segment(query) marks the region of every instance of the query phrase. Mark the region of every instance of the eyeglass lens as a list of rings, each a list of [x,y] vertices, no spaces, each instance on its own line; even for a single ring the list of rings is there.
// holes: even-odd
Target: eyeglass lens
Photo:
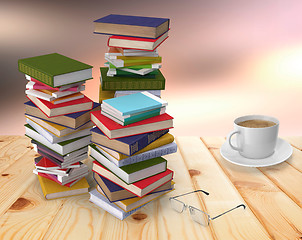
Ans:
[[[185,205],[184,203],[176,199],[170,199],[171,207],[176,211],[180,213],[182,213],[184,211]]]
[[[192,219],[193,220],[198,223],[204,226],[208,226],[209,224],[209,220],[208,215],[207,215],[203,212],[202,211],[191,206],[189,206],[189,209],[190,215]]]

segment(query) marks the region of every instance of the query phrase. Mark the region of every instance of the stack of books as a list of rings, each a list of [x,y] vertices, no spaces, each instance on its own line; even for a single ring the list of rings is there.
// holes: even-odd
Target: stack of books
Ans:
[[[85,82],[92,78],[92,66],[86,64],[56,53],[22,59],[18,60],[18,65],[19,71],[25,74],[27,82],[25,92],[29,101],[25,103],[26,129],[26,136],[32,139],[32,143],[36,152],[42,156],[35,158],[35,168],[33,172],[37,175],[44,195],[46,199],[56,198],[80,194],[87,192],[89,187],[85,177],[88,173],[88,167],[80,161],[87,159],[88,155],[88,146],[90,142],[91,136],[90,130],[93,124],[90,120],[90,113],[96,110],[100,110],[100,104],[94,102],[80,92],[85,89]]]
[[[168,37],[169,19],[128,16],[122,15],[110,15],[95,21],[95,33],[114,34],[108,39],[109,52],[105,54],[107,68],[101,68],[101,81],[100,94],[101,110],[91,113],[91,120],[97,126],[92,129],[91,148],[90,155],[94,160],[92,170],[97,186],[94,190],[90,191],[90,201],[122,220],[150,202],[160,197],[174,189],[173,172],[167,168],[167,162],[162,156],[176,152],[177,148],[173,135],[169,134],[169,129],[173,127],[173,117],[166,113],[166,107],[168,103],[160,98],[165,85],[165,80],[159,69],[161,65],[161,59],[158,55],[157,46]]]
[[[105,67],[100,67],[100,78],[101,82],[100,89],[100,101],[111,98],[135,93],[139,91],[148,91],[157,96],[161,97],[161,90],[165,90],[165,79],[160,70],[162,61],[162,57],[158,53],[158,46],[168,38],[169,26],[169,19],[165,18],[155,18],[112,14],[94,21],[95,27],[94,33],[111,35],[108,40],[108,51],[105,55]]]

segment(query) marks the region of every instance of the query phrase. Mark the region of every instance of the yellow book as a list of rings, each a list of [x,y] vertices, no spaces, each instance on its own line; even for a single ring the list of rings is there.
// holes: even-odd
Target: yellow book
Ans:
[[[168,133],[167,133],[161,137],[134,154],[131,156],[134,156],[147,151],[154,149],[159,147],[173,142],[174,141],[174,137],[172,134]],[[95,144],[96,146],[100,148],[119,161],[120,160],[128,158],[129,156],[123,154],[113,150],[97,144]]]
[[[49,199],[53,199],[71,196],[83,194],[88,192],[89,185],[85,177],[84,177],[79,181],[72,186],[71,187],[63,186],[53,181],[43,177],[39,176],[38,175],[38,180],[39,180],[44,197],[49,200]]]
[[[99,91],[99,103],[102,103],[102,101],[107,99],[114,98],[115,92],[116,91],[106,91],[102,90],[102,88],[100,84]]]
[[[81,130],[83,130],[92,127],[94,124],[90,121],[80,127],[75,130],[64,126],[49,122],[43,120],[32,116],[26,115],[26,119],[27,118],[43,128],[58,137],[68,136],[67,135],[75,133]]]
[[[159,192],[146,195],[143,197],[142,198],[138,197],[127,199],[115,202],[113,202],[116,206],[123,210],[123,211],[128,212],[145,204],[157,199],[158,198],[174,190],[174,183],[172,180],[171,186],[172,184],[172,189],[171,189],[164,191]],[[98,186],[97,185],[97,189],[101,194],[105,196],[105,195],[102,189]]]

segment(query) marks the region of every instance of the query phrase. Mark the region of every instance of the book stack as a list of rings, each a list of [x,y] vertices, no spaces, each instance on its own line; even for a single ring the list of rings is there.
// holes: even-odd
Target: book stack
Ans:
[[[165,90],[165,79],[160,70],[162,61],[161,57],[158,53],[158,47],[168,38],[169,26],[169,19],[165,18],[157,18],[121,15],[112,14],[94,21],[95,27],[94,33],[111,35],[108,39],[108,51],[105,55],[105,67],[100,67],[100,78],[101,82],[100,89],[100,101],[119,96],[135,93],[139,91],[148,91],[157,96],[161,97],[161,90]]]
[[[90,120],[90,112],[100,109],[100,104],[94,102],[80,92],[85,89],[85,81],[92,78],[92,66],[86,64],[56,53],[22,59],[18,60],[18,65],[19,71],[25,74],[27,82],[25,92],[29,101],[25,103],[26,129],[26,136],[30,137],[35,150],[41,155],[35,159],[35,168],[33,172],[37,175],[44,195],[46,199],[56,198],[80,194],[87,192],[89,187],[85,177],[88,173],[88,167],[80,161],[88,158],[88,146],[90,142],[91,136],[90,130],[93,124]]]
[[[92,168],[97,187],[90,192],[90,201],[122,220],[150,202],[160,197],[174,189],[173,172],[167,168],[167,162],[162,156],[176,152],[177,148],[173,135],[169,134],[169,129],[173,127],[173,117],[166,113],[166,107],[168,103],[160,98],[161,92],[165,86],[165,80],[159,69],[161,65],[161,59],[158,55],[157,47],[168,37],[169,19],[153,18],[118,15],[110,15],[95,21],[95,33],[109,34],[114,35],[108,38],[109,51],[105,55],[107,67],[101,68],[101,81],[100,94],[101,110],[91,113],[91,120],[97,126],[91,130],[92,135],[90,156],[94,159]]]

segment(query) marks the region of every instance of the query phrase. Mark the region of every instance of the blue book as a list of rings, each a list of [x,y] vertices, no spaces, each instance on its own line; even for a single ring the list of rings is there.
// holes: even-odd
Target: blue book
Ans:
[[[103,100],[101,107],[103,111],[109,112],[116,115],[116,117],[125,118],[129,117],[146,112],[151,110],[158,109],[164,107],[168,105],[168,103],[160,98],[146,91],[129,95]]]
[[[97,184],[99,188],[101,188],[104,193],[110,202],[115,202],[123,200],[137,197],[136,195],[132,193],[118,185],[113,182],[94,172],[93,173],[93,177]],[[161,186],[150,193],[146,194],[148,195],[154,193],[162,192],[163,191],[172,190],[172,182],[170,181]]]
[[[154,39],[158,37],[169,30],[169,24],[170,20],[167,18],[160,18],[139,16],[123,15],[111,14],[94,21],[95,27],[94,33],[113,35],[131,36],[136,37],[152,38]]]
[[[136,135],[125,137],[114,139],[108,139],[107,137],[99,128],[95,127],[96,128],[91,129],[92,136],[91,141],[99,145],[104,146],[111,149],[126,155],[130,156],[134,154],[142,149],[162,136],[169,132],[169,130],[167,129],[146,133]]]
[[[45,115],[35,104],[30,101],[27,102],[23,104],[25,104],[25,114],[31,116],[39,118],[46,121],[50,122],[70,128],[74,129],[75,130],[87,123],[90,119],[90,112],[98,110],[100,110],[101,104],[99,103],[94,102],[93,104],[93,108],[92,109],[88,111],[84,111],[68,114],[60,116],[52,117],[50,118]]]

